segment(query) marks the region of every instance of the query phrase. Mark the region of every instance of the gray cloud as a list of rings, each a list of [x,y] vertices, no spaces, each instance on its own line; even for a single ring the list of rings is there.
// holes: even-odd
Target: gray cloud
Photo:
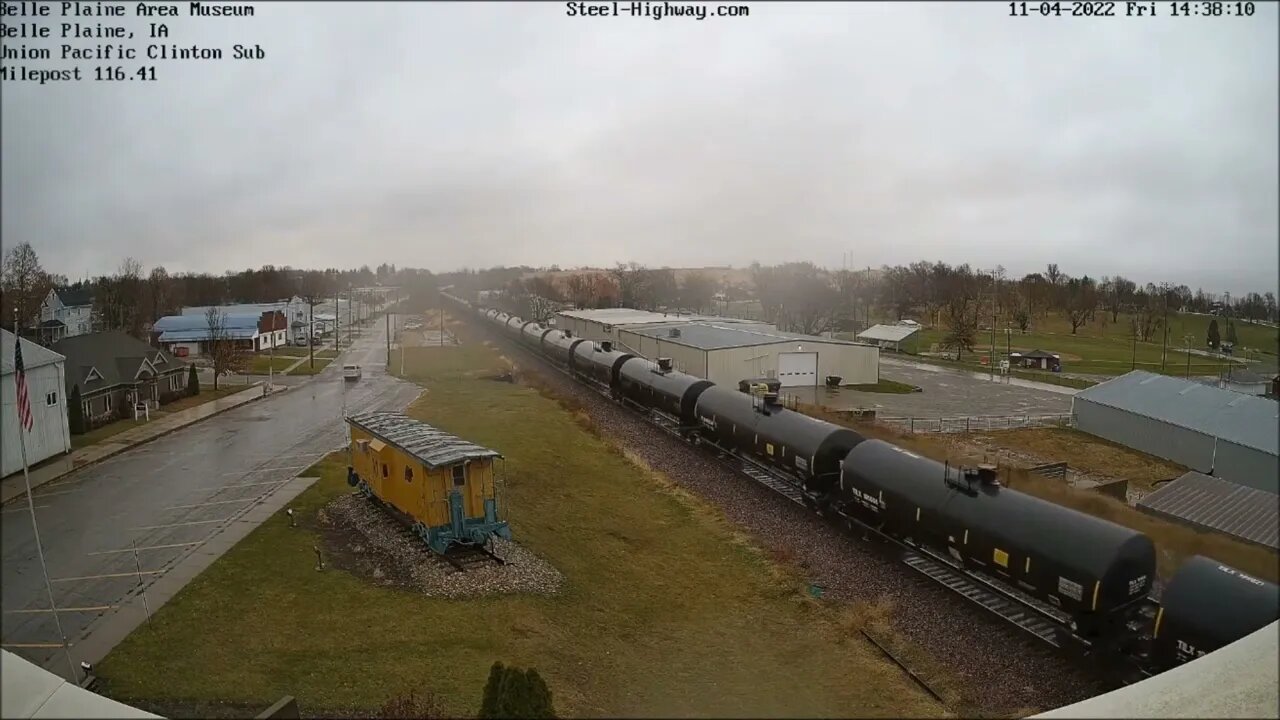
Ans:
[[[110,271],[127,253],[174,270],[220,270],[271,263],[310,266],[389,262],[437,269],[498,264],[607,264],[620,260],[679,265],[811,260],[834,266],[851,250],[858,266],[935,259],[1027,272],[1056,261],[1070,274],[1126,274],[1142,282],[1168,279],[1208,289],[1275,289],[1277,262],[1277,7],[1258,2],[1253,18],[1010,18],[1005,4],[755,3],[748,19],[568,18],[562,4],[400,4],[260,3],[252,19],[186,18],[170,23],[175,44],[262,44],[265,61],[156,61],[160,81],[32,86],[9,82],[3,87],[3,240],[7,244],[30,240],[51,268],[72,275]]]

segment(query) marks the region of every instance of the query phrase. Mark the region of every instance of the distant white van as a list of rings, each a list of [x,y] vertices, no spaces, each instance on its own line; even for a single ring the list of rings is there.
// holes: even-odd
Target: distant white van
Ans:
[[[351,381],[357,381],[361,379],[362,375],[361,366],[356,364],[343,365],[343,370],[344,380]]]

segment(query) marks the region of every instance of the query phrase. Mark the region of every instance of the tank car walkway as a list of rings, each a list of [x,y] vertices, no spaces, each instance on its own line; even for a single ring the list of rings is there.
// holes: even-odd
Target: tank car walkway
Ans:
[[[32,490],[78,470],[197,422],[264,397],[263,383],[256,383],[245,391],[224,397],[148,422],[144,422],[137,427],[115,435],[104,441],[67,454],[29,472]],[[0,505],[25,495],[24,478],[20,472],[4,480],[0,488]],[[273,386],[269,392],[275,393],[287,389],[280,386]]]

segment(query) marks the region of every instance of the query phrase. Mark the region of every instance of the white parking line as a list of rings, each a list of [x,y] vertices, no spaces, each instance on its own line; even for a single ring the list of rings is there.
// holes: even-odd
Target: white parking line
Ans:
[[[104,605],[102,606],[78,607],[61,607],[57,608],[57,612],[99,612],[112,609],[118,606],[113,605]],[[23,614],[46,613],[52,613],[54,610],[41,608],[39,609],[9,610],[4,612],[7,614]]]
[[[181,543],[167,544],[151,546],[104,551],[100,551],[88,553],[89,556],[94,556],[112,554],[130,553],[136,551],[140,552],[150,550],[166,549],[195,546],[203,543],[202,542]]]
[[[207,490],[211,489],[218,490],[229,488],[262,486],[283,484],[289,482],[292,478],[290,480],[266,482],[233,484],[216,486],[209,486],[202,488],[197,488]]]
[[[29,506],[23,505],[20,507],[16,507],[0,511],[4,513],[15,513],[20,512],[25,513],[29,512]],[[35,509],[42,509],[50,507],[49,505],[34,505]]]
[[[230,520],[233,518],[224,518],[224,519],[197,521],[192,521],[188,522],[148,526],[141,526],[130,528],[134,530],[149,530],[178,527],[205,524],[222,523]]]
[[[247,503],[255,502],[259,499],[255,497],[246,499],[222,501],[213,501],[204,503],[173,506],[165,508],[165,510],[184,509],[226,504]]]
[[[43,493],[37,493],[32,496],[36,499],[41,499],[46,497],[69,494],[78,492],[82,492],[85,488],[79,488],[81,489],[59,491]]]
[[[297,465],[295,466],[290,466],[263,468],[252,470],[246,473],[242,471],[223,473],[222,476],[245,475],[251,475],[272,472],[278,472],[305,469],[311,465]]]
[[[62,644],[54,643],[0,643],[0,648],[38,649],[51,648],[59,648],[63,647]]]
[[[97,575],[66,578],[54,578],[49,581],[54,583],[98,579],[122,577],[134,577],[141,575],[161,574],[164,571],[156,570],[154,571],[138,571]]]

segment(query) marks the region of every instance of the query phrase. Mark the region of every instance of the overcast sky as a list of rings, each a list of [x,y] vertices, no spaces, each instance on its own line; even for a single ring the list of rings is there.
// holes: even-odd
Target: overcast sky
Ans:
[[[1160,1],[1158,18],[1008,17],[1008,3],[749,3],[748,18],[568,18],[565,3],[455,4],[257,3],[254,18],[183,17],[169,22],[172,44],[224,48],[228,60],[109,63],[156,66],[158,82],[2,84],[3,244],[31,241],[48,269],[74,277],[113,271],[126,254],[174,271],[224,271],[269,263],[299,267],[393,263],[443,271],[463,266],[640,263],[683,266],[807,260],[838,268],[850,252],[857,267],[935,259],[1022,274],[1056,261],[1070,275],[1124,274],[1141,282],[1167,280],[1212,290],[1274,290],[1278,282],[1277,6],[1258,1],[1254,17],[1169,17],[1169,2]],[[262,61],[229,60],[233,43],[263,46]],[[79,18],[135,28],[134,47],[146,48],[145,22]],[[49,70],[75,63],[8,61]],[[101,62],[80,61],[87,76]]]

